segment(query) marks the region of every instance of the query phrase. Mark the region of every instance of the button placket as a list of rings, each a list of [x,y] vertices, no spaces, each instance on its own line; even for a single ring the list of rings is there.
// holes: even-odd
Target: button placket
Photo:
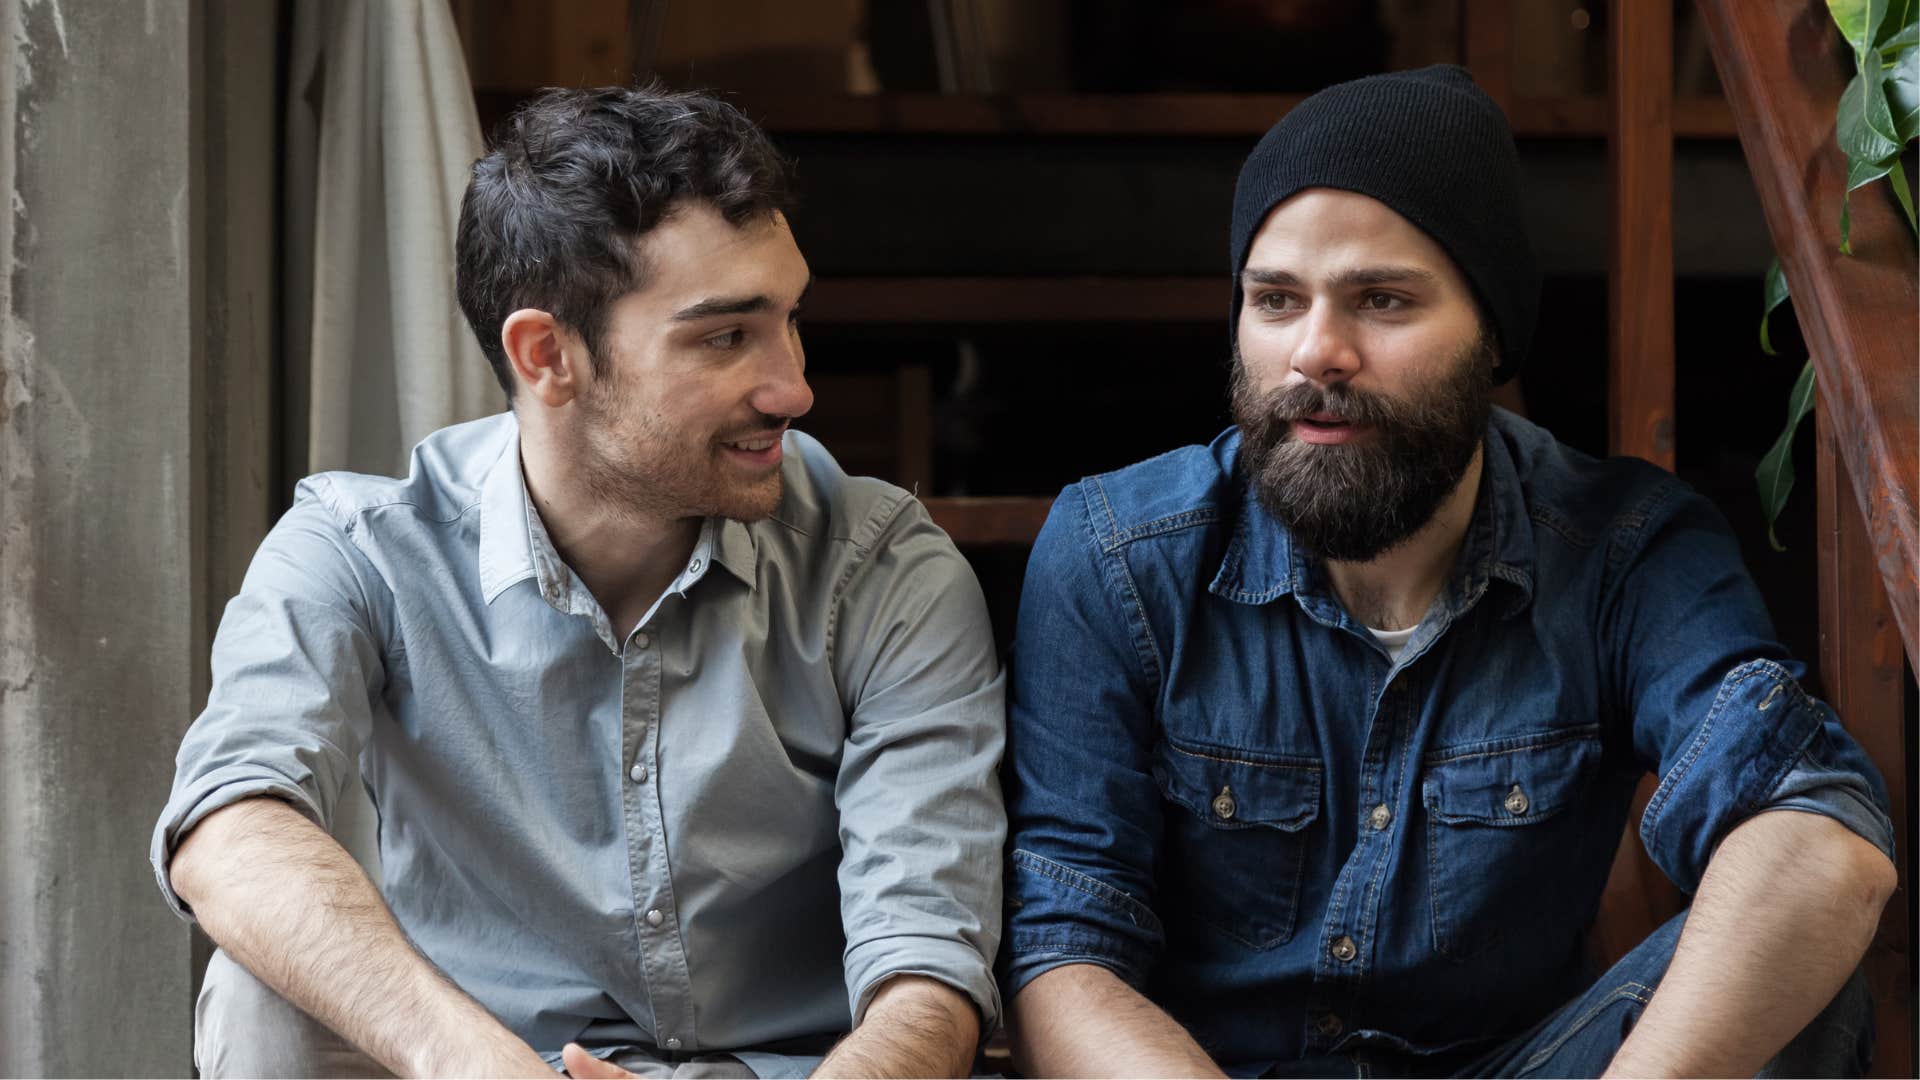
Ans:
[[[630,887],[637,911],[642,903],[650,904],[635,920],[641,993],[651,1012],[663,1048],[678,1049],[685,1040],[695,1040],[685,955],[674,922],[668,917],[674,908],[670,871],[666,858],[664,812],[658,787],[640,788],[655,770],[650,767],[657,757],[659,733],[664,714],[663,664],[653,635],[636,634],[627,656],[623,709],[624,723],[637,735],[623,800],[630,838]]]

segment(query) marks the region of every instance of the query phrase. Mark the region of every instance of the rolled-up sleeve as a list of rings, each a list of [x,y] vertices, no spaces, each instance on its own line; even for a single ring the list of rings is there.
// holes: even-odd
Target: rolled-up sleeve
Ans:
[[[170,860],[181,839],[209,814],[232,803],[261,795],[282,799],[325,828],[330,828],[343,786],[357,775],[359,753],[370,732],[371,702],[384,682],[382,651],[374,629],[381,586],[371,569],[307,482],[301,499],[274,527],[254,557],[240,591],[225,609],[212,649],[212,683],[207,706],[190,727],[178,751],[172,792],[152,834],[151,860],[161,891],[178,915],[193,918],[170,882]]]
[[[1727,832],[1760,811],[1790,809],[1827,815],[1891,855],[1892,837],[1883,782],[1861,747],[1848,735],[1831,708],[1806,694],[1800,684],[1805,669],[1776,642],[1764,605],[1742,562],[1731,530],[1712,504],[1672,481],[1648,512],[1644,543],[1625,558],[1605,627],[1613,683],[1631,718],[1635,750],[1661,781],[1643,814],[1640,831],[1647,852],[1677,886],[1690,895],[1696,890],[1713,853]]]
[[[835,609],[832,647],[837,673],[849,699],[850,722],[835,787],[842,847],[839,880],[845,937],[844,971],[854,1022],[859,1023],[878,985],[895,975],[932,977],[968,995],[981,1012],[983,1038],[999,1020],[1000,1000],[990,971],[1001,929],[1000,859],[1007,825],[996,771],[1004,745],[1005,687],[983,596],[969,564],[916,500],[904,497],[877,516]]]
[[[1008,869],[1008,928],[999,968],[1004,992],[1010,997],[1051,967],[1085,962],[1106,967],[1137,989],[1144,985],[1165,938],[1152,906],[1153,876],[1161,829],[1161,803],[1151,773],[1156,678],[1151,634],[1136,603],[1121,552],[1104,550],[1093,531],[1084,485],[1072,485],[1057,499],[1028,562],[1011,665],[1007,786],[1012,841]]]

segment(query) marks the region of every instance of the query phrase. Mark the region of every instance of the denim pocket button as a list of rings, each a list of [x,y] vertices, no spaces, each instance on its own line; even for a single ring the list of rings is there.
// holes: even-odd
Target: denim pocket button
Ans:
[[[1212,801],[1211,806],[1215,815],[1222,820],[1232,820],[1236,810],[1236,802],[1229,787],[1223,787],[1220,793]]]
[[[1529,800],[1519,785],[1514,785],[1505,798],[1504,804],[1508,812],[1516,816],[1524,815],[1527,811],[1529,806]]]
[[[1337,960],[1343,963],[1351,962],[1357,955],[1356,945],[1350,937],[1343,935],[1335,940],[1330,947],[1330,954]]]
[[[1389,806],[1383,803],[1374,807],[1369,816],[1369,825],[1373,831],[1382,831],[1390,825],[1392,818],[1392,812]]]

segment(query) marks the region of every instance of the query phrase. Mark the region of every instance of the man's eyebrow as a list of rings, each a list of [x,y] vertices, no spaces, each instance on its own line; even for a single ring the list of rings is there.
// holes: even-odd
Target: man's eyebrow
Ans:
[[[1296,275],[1286,271],[1249,268],[1242,272],[1243,283],[1275,286],[1294,287],[1302,284]]]
[[[719,316],[749,314],[769,310],[773,305],[772,299],[764,294],[746,297],[715,297],[702,300],[674,313],[671,320],[680,322],[693,321]]]
[[[1411,266],[1380,266],[1356,268],[1340,272],[1334,276],[1333,281],[1336,286],[1363,286],[1410,282],[1429,284],[1437,281],[1437,275],[1425,269]]]
[[[714,297],[705,299],[680,310],[672,315],[672,321],[686,322],[721,316],[752,314],[772,309],[776,304],[771,297],[762,294],[745,297]],[[804,300],[813,285],[811,274],[800,295],[800,300]]]
[[[1437,274],[1419,267],[1386,265],[1348,269],[1335,273],[1328,283],[1334,287],[1370,286],[1406,282],[1432,283],[1438,281]],[[1250,268],[1242,273],[1243,283],[1284,287],[1301,287],[1302,279],[1290,271]]]

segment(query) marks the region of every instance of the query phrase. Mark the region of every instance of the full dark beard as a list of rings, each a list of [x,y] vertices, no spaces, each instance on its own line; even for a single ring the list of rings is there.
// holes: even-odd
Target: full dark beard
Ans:
[[[1326,560],[1368,562],[1408,539],[1428,522],[1465,473],[1488,428],[1494,355],[1484,336],[1458,353],[1444,374],[1402,398],[1356,390],[1344,382],[1323,387],[1310,382],[1292,382],[1262,396],[1254,390],[1236,349],[1232,382],[1232,410],[1243,436],[1238,465],[1251,480],[1258,499],[1308,551]],[[1348,444],[1312,445],[1291,436],[1292,421],[1326,410],[1374,429],[1369,436]]]

